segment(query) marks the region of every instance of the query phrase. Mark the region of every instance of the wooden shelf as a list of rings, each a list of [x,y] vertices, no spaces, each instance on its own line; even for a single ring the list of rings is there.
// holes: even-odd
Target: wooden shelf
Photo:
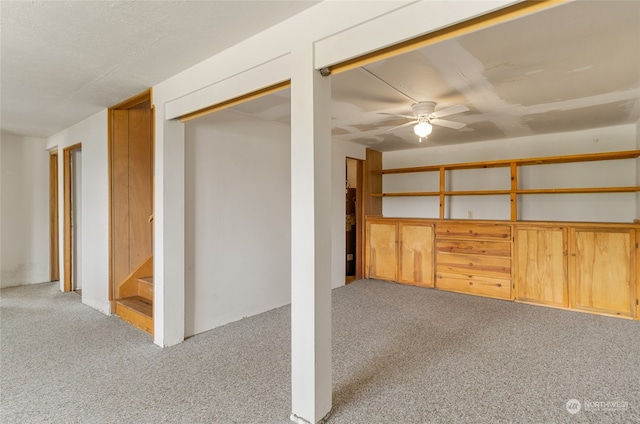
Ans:
[[[611,160],[631,159],[640,157],[640,150],[625,151],[600,153],[557,156],[530,158],[526,158],[507,160],[489,161],[473,162],[438,165],[433,165],[414,167],[387,169],[375,171],[375,173],[384,175],[389,174],[425,172],[434,172],[442,169],[448,170],[475,169],[509,167],[513,164],[520,166],[551,164],[594,161]]]
[[[537,194],[569,194],[592,193],[612,193],[635,192],[640,192],[640,186],[632,186],[628,187],[597,187],[575,188],[560,188],[538,189],[498,190],[477,190],[461,191],[429,192],[407,192],[375,193],[371,195],[374,197],[408,197],[431,196],[438,196],[442,194],[445,196],[470,196],[493,195],[510,195],[512,192],[518,195]]]
[[[518,188],[518,181],[519,167],[538,165],[633,159],[640,157],[640,150],[630,150],[625,151],[572,155],[526,158],[507,160],[473,162],[402,168],[387,169],[371,171],[372,174],[380,175],[427,172],[439,172],[439,191],[371,193],[371,197],[379,198],[388,197],[415,197],[440,196],[440,208],[439,215],[440,219],[444,219],[446,196],[472,196],[505,195],[510,196],[510,213],[511,221],[516,221],[518,213],[518,196],[533,194],[575,194],[598,193],[627,193],[640,192],[640,186],[600,187],[554,188],[545,188],[523,189]],[[500,168],[501,167],[510,168],[510,189],[492,190],[445,190],[446,171],[473,169]]]

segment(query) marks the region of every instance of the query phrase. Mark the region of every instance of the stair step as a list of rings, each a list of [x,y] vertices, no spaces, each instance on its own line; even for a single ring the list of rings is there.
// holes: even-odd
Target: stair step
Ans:
[[[153,277],[142,277],[137,279],[138,287],[137,294],[141,297],[153,302],[154,290],[153,281]]]
[[[131,297],[116,300],[116,313],[121,319],[150,334],[153,335],[153,302],[140,296],[133,296]]]

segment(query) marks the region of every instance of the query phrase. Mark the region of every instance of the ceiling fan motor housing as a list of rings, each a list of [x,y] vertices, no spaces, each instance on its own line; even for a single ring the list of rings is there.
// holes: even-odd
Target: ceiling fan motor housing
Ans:
[[[435,109],[436,103],[431,101],[422,101],[424,102],[419,102],[412,105],[412,110],[416,117],[427,116],[433,113]]]

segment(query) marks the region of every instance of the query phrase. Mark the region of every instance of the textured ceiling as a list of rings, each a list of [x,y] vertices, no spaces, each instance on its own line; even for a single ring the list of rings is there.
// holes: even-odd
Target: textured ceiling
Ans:
[[[44,1],[4,1],[0,1],[1,46],[1,125],[4,132],[32,136],[45,137],[144,90],[217,53],[314,5],[317,1]]]
[[[384,151],[569,131],[632,123],[640,121],[640,1],[581,0],[567,3],[530,15],[337,75],[332,76],[333,136]],[[161,1],[13,2],[1,1],[0,5],[2,30],[2,131],[34,136],[48,136],[100,110],[137,93],[314,4],[310,2],[265,1],[203,2]],[[429,138],[420,144],[411,127],[387,131],[408,121],[388,114],[411,115],[411,104],[417,101],[435,101],[436,111],[457,104],[468,106],[469,111],[444,118],[466,124],[460,131],[436,126]],[[233,108],[236,112],[283,124],[290,123],[289,90],[283,91]]]
[[[640,121],[640,1],[581,1],[565,4],[440,43],[340,74],[332,76],[333,137],[359,143],[376,150],[385,151],[571,131],[633,123]],[[444,118],[466,124],[465,128],[458,130],[435,126],[431,135],[421,143],[410,127],[387,131],[410,120],[384,114],[412,115],[411,105],[417,101],[436,101],[436,111],[457,104],[468,106],[469,111]],[[284,94],[236,109],[264,119],[286,123],[290,112],[281,105]]]

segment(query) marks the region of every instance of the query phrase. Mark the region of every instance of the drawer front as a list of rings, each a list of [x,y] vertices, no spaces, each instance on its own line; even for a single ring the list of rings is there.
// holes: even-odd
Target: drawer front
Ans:
[[[457,274],[439,272],[436,276],[435,286],[439,289],[464,293],[491,297],[496,298],[507,299],[511,299],[511,284],[509,279],[501,279],[480,277]]]
[[[483,256],[505,257],[507,258],[511,257],[511,242],[493,241],[461,240],[438,240],[436,243],[436,252],[441,253],[467,254]]]
[[[476,239],[490,239],[510,241],[511,237],[511,226],[502,224],[484,224],[462,223],[436,223],[436,239],[440,238],[447,239],[451,238]]]
[[[452,273],[466,275],[472,275],[510,280],[511,276],[511,258],[487,257],[471,255],[446,254],[438,253],[436,259],[437,273]]]

